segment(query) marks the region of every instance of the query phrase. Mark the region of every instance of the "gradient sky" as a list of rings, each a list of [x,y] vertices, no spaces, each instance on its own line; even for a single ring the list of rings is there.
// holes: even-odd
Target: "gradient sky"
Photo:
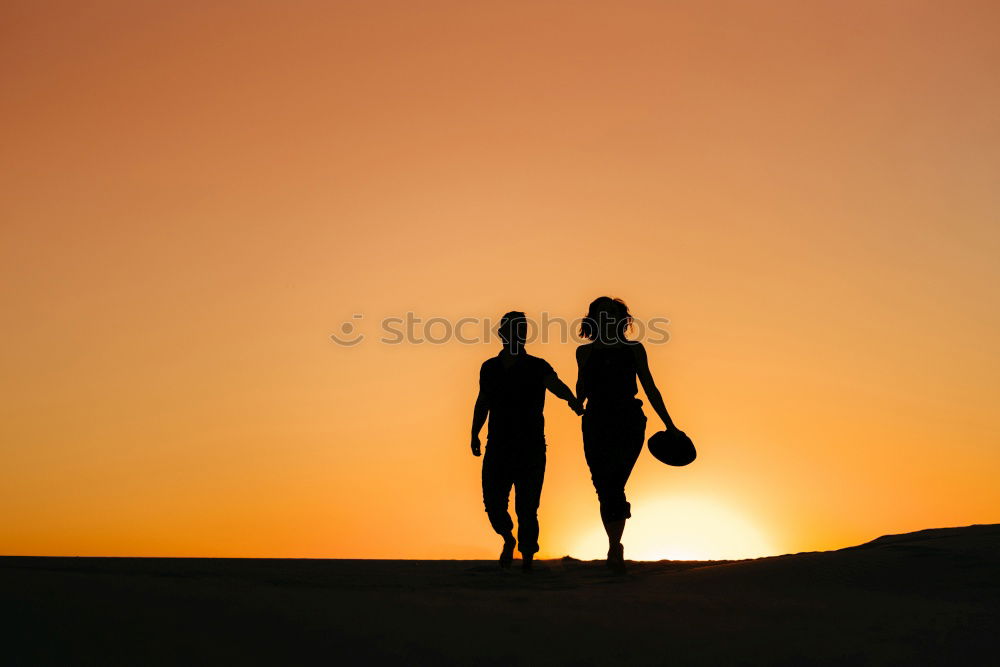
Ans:
[[[0,10],[0,196],[3,327],[0,439],[0,554],[436,558],[493,557],[498,545],[481,507],[479,465],[467,448],[479,363],[497,351],[493,345],[334,345],[328,337],[356,312],[369,335],[383,316],[495,317],[511,308],[575,319],[602,293],[625,298],[639,317],[669,317],[671,342],[649,349],[652,369],[677,424],[694,436],[701,458],[688,469],[670,469],[643,455],[628,486],[635,517],[625,533],[626,552],[638,556],[728,557],[843,547],[893,532],[1000,520],[1000,388],[998,290],[1000,283],[1000,5],[990,1],[670,2],[5,2]],[[575,415],[551,396],[546,408],[550,459],[540,515],[542,555],[599,557],[601,528]],[[528,349],[550,361],[567,383],[575,382],[574,345],[551,342]]]

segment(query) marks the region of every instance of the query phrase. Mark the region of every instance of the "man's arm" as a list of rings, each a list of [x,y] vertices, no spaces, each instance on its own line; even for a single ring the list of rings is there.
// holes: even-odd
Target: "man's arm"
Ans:
[[[581,403],[574,395],[567,385],[560,380],[554,371],[545,376],[545,385],[548,390],[558,397],[566,401],[573,410],[579,415],[583,413]]]
[[[483,392],[481,390],[474,405],[471,440],[471,449],[474,456],[480,456],[481,452],[481,446],[479,434],[487,419],[489,408]]]
[[[480,377],[480,389],[475,404],[473,414],[471,438],[471,450],[473,455],[477,457],[481,455],[481,446],[479,435],[486,421],[489,410],[489,403],[486,391],[484,389],[483,374],[481,370]]]

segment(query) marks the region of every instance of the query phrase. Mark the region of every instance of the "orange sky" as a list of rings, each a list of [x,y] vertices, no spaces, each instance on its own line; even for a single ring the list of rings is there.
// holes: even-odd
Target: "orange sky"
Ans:
[[[479,460],[468,454],[468,431],[479,363],[497,350],[488,345],[334,346],[327,337],[356,312],[370,334],[384,315],[495,316],[514,308],[575,319],[601,293],[624,297],[639,317],[670,317],[671,343],[650,349],[651,367],[675,419],[699,444],[700,460],[688,469],[669,469],[643,455],[628,487],[635,517],[624,537],[648,556],[727,557],[847,546],[889,532],[1000,520],[998,313],[1000,138],[1000,10],[995,2],[785,2],[97,2],[5,2],[0,12],[0,201],[4,338],[0,462],[0,554],[371,557],[412,558],[492,557],[497,547],[479,496]],[[542,556],[600,556],[600,525],[575,416],[558,400],[548,401],[549,467],[540,511]],[[534,345],[570,385],[576,380],[572,344]]]

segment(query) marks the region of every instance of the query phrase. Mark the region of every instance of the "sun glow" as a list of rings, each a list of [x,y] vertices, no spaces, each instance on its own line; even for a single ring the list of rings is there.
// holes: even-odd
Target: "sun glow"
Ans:
[[[737,510],[719,502],[698,497],[677,496],[653,499],[640,499],[632,501],[632,519],[628,522],[623,539],[627,559],[634,560],[716,560],[750,558],[772,555],[776,553],[767,535]],[[608,543],[603,528],[598,525],[579,541],[572,553],[577,557],[587,559],[605,558]]]

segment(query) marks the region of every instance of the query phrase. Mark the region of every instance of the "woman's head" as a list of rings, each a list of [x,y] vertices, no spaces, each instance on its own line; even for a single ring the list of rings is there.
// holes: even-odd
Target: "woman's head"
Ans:
[[[627,305],[622,299],[603,296],[591,302],[586,317],[582,320],[579,332],[580,336],[586,339],[607,342],[623,341],[626,337],[626,332],[631,330],[633,317],[629,311]]]

